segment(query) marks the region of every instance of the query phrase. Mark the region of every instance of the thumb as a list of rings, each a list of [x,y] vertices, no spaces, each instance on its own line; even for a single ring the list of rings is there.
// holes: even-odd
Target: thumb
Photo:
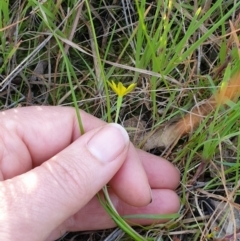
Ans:
[[[68,147],[58,154],[38,167],[20,176],[4,181],[0,183],[0,206],[5,208],[1,209],[0,223],[0,235],[5,240],[45,240],[53,230],[87,204],[92,198],[114,175],[122,165],[126,157],[129,144],[129,139],[125,130],[119,124],[109,124],[99,128],[88,132],[78,139]]]

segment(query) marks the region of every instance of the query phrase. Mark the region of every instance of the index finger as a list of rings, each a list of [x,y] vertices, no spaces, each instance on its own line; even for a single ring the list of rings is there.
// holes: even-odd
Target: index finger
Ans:
[[[81,163],[86,156],[81,152],[78,151],[85,148],[79,144],[84,137],[78,138],[80,134],[75,111],[73,108],[49,107],[30,107],[14,109],[2,113],[0,125],[4,131],[0,132],[0,143],[4,138],[6,145],[1,145],[0,146],[5,146],[5,150],[0,151],[3,155],[0,159],[0,171],[2,171],[2,180],[10,178],[28,171],[34,166],[38,166],[47,161],[55,155],[62,158],[67,165],[71,165],[68,158],[74,155],[70,160],[74,157],[77,163]],[[122,184],[129,188],[122,193],[122,188],[115,187],[115,193],[129,204],[140,206],[148,204],[150,200],[150,189],[146,173],[136,153],[133,153],[130,158],[126,158],[120,169],[123,169],[120,176],[120,180]],[[90,133],[90,130],[94,131],[106,123],[82,111],[81,116],[86,135]],[[134,178],[131,171],[135,170],[136,174]],[[134,188],[134,196],[129,195]],[[74,146],[75,151],[71,150],[70,146]],[[10,153],[14,153],[11,156],[3,154]],[[85,158],[84,162],[91,164]],[[126,154],[129,157],[129,148]],[[136,150],[133,146],[131,149]],[[82,145],[86,145],[83,141]],[[101,151],[105,154],[104,150]]]

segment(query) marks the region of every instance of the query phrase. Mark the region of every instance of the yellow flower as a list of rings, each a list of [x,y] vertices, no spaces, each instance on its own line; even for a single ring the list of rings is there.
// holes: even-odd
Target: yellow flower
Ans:
[[[122,97],[126,95],[132,91],[136,86],[136,84],[132,84],[127,87],[127,88],[124,86],[123,86],[122,82],[119,82],[117,86],[113,80],[112,83],[109,81],[107,81],[109,85],[112,89],[118,96]]]

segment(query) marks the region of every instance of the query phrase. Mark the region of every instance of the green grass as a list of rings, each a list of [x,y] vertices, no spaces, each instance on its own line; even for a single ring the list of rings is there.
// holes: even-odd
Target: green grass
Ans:
[[[232,0],[227,1],[217,0],[208,5],[209,1],[133,1],[128,4],[122,0],[123,5],[118,1],[41,1],[31,0],[27,1],[0,1],[0,75],[4,80],[0,86],[1,90],[0,101],[2,110],[18,106],[37,105],[64,105],[82,109],[108,122],[115,120],[116,110],[116,96],[107,85],[107,80],[120,81],[127,85],[136,82],[137,88],[124,98],[119,117],[119,123],[133,116],[148,120],[148,127],[153,130],[169,121],[180,119],[196,105],[208,98],[234,73],[238,71],[240,65],[238,45],[239,37],[237,32],[235,38],[231,36],[230,20],[236,30],[240,27],[237,17],[240,9],[240,2]],[[208,240],[211,235],[215,235],[208,217],[199,208],[202,198],[227,202],[226,208],[223,212],[234,205],[226,200],[230,192],[232,201],[237,200],[239,195],[238,187],[240,158],[239,151],[240,146],[239,135],[239,113],[240,103],[236,102],[218,109],[207,116],[195,131],[187,136],[182,137],[170,153],[160,150],[154,150],[170,160],[181,170],[182,176],[181,185],[178,190],[182,203],[179,217],[166,224],[140,229],[143,236],[151,236],[151,240],[172,240],[177,237],[181,240]],[[204,165],[204,173],[192,182],[201,165]],[[38,64],[45,67],[43,71],[35,70]],[[84,131],[79,115],[79,128]],[[129,236],[125,235],[122,239],[129,240]]]

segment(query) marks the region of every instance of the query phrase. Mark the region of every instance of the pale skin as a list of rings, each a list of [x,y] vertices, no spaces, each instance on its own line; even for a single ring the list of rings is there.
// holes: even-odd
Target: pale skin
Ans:
[[[168,161],[135,148],[130,142],[124,129],[116,124],[107,124],[101,120],[81,111],[85,134],[81,136],[78,126],[75,109],[66,107],[26,107],[0,112],[0,204],[1,208],[0,219],[0,239],[6,241],[15,240],[48,241],[57,239],[67,231],[96,230],[110,228],[116,226],[99,202],[96,195],[104,185],[109,184],[111,198],[116,208],[121,215],[136,214],[158,214],[177,213],[180,205],[178,196],[174,191],[179,184],[180,175],[178,170]],[[144,219],[130,220],[139,224],[151,224],[154,220]]]

